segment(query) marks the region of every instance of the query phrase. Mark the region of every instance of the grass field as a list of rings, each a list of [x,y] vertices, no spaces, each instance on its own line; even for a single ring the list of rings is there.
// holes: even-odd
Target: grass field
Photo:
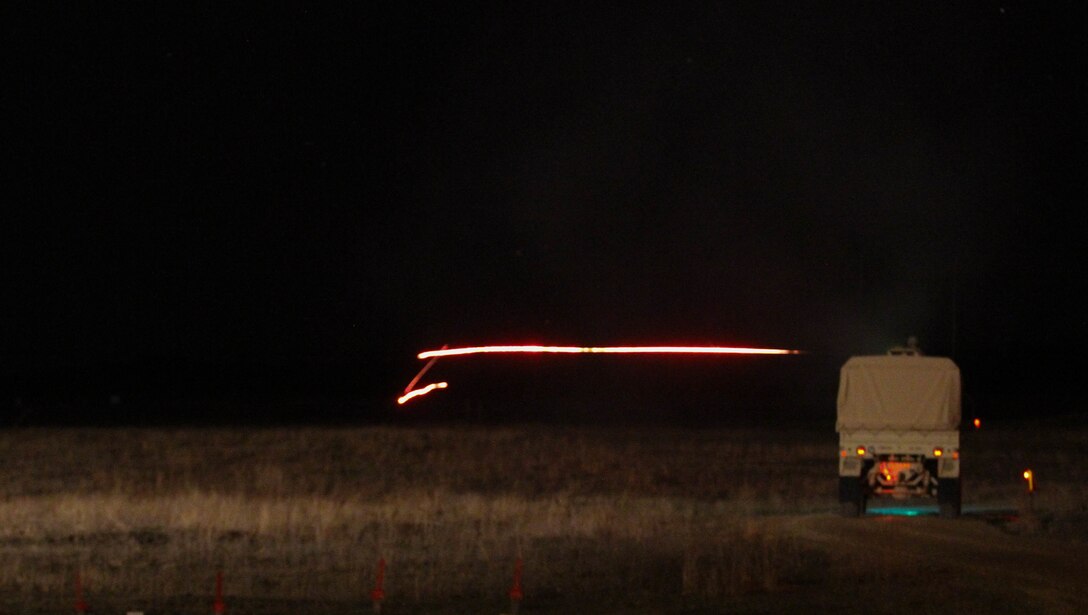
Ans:
[[[379,558],[386,560],[382,613],[500,613],[512,609],[507,597],[517,559],[524,561],[522,613],[644,613],[788,612],[819,598],[827,608],[838,608],[843,590],[879,592],[880,577],[783,529],[799,515],[831,515],[836,509],[836,435],[833,430],[620,428],[526,427],[382,427],[242,429],[19,429],[0,432],[0,613],[72,613],[76,574],[83,576],[85,598],[96,612],[210,613],[216,572],[223,571],[225,600],[230,613],[372,613],[370,598]],[[1082,542],[1088,539],[1088,429],[1081,424],[1048,426],[1006,425],[963,435],[965,509],[1023,506],[1023,468],[1032,467],[1038,479],[1032,527],[1007,522],[1002,529]]]

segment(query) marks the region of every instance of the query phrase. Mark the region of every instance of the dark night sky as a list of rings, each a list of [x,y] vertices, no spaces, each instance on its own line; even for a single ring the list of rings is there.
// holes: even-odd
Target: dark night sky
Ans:
[[[968,399],[981,412],[1084,411],[1073,366],[1087,343],[1084,295],[1086,9],[1082,3],[795,3],[766,8],[764,3],[599,4],[594,8],[550,3],[465,6],[398,3],[396,10],[359,3],[253,10],[161,5],[32,4],[33,10],[5,7],[5,162],[0,368],[6,406],[124,396],[126,411],[168,399],[328,399],[386,408],[421,365],[414,353],[437,346],[532,342],[583,345],[690,343],[789,347],[810,351],[804,357],[716,362],[463,359],[434,370],[452,383],[444,403],[483,408],[550,393],[599,412],[610,397],[592,397],[576,380],[653,405],[662,396],[701,411],[756,397],[832,413],[836,369],[849,354],[879,353],[915,334],[931,354],[952,355],[964,370]]]

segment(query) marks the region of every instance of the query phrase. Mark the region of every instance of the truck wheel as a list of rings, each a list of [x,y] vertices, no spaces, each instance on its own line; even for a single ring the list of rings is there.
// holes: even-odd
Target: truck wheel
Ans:
[[[961,512],[961,487],[959,479],[938,479],[938,498],[940,517],[945,518],[956,518],[960,516]]]
[[[840,477],[839,484],[839,497],[842,517],[857,517],[865,513],[865,497],[860,479],[853,477]]]

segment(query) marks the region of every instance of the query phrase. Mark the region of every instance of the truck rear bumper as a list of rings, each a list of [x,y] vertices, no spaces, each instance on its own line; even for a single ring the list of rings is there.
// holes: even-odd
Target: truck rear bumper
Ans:
[[[880,464],[891,465],[906,463],[919,463],[931,468],[939,478],[959,478],[959,432],[954,430],[928,431],[882,431],[860,430],[859,431],[840,432],[839,477],[860,477]]]

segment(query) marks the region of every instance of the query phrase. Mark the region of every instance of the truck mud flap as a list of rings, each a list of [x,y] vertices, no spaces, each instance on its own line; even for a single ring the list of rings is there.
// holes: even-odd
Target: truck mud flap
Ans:
[[[961,503],[962,499],[960,478],[938,478],[937,496],[939,507],[939,513],[942,518],[956,518],[960,516],[961,512]]]
[[[839,497],[841,514],[845,517],[859,517],[865,513],[867,499],[866,488],[860,478],[846,477],[840,477],[839,482]]]

